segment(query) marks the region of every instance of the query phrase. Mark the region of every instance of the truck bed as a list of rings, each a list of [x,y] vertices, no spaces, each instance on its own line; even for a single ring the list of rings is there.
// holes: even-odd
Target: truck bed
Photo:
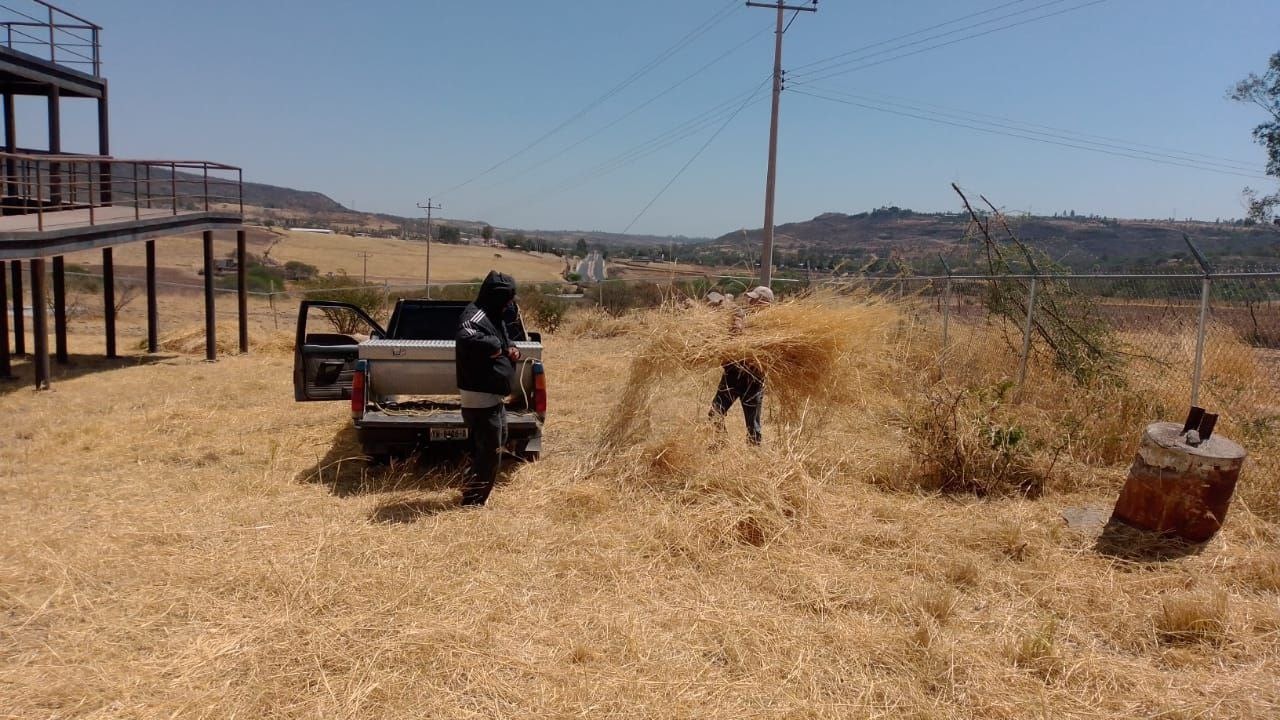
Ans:
[[[455,360],[455,344],[453,340],[426,340],[372,339],[359,344],[359,358],[368,362],[369,382],[369,395],[372,400],[399,395],[457,395]],[[542,346],[541,342],[516,342],[515,346],[521,351],[522,359],[517,365],[518,393],[530,394],[533,388],[532,361],[542,359]]]

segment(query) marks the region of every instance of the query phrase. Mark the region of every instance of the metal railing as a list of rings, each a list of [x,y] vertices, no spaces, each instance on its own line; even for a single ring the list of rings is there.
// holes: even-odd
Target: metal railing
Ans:
[[[96,78],[101,77],[100,26],[41,0],[4,0],[0,5],[0,24],[6,48],[15,50],[87,73]]]
[[[0,153],[0,210],[5,216],[35,215],[37,231],[70,225],[91,225],[179,214],[185,212],[228,212],[243,216],[243,184],[241,167],[205,161],[120,159],[94,155]]]

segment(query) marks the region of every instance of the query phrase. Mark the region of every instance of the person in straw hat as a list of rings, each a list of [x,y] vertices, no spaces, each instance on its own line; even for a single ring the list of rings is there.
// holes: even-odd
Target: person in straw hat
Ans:
[[[723,429],[725,415],[736,401],[741,401],[749,442],[758,445],[762,442],[762,430],[761,426],[764,391],[763,376],[759,369],[741,361],[734,361],[723,365],[723,373],[709,413],[709,418]],[[743,295],[747,303],[747,308],[740,307],[735,310],[732,329],[733,334],[741,333],[745,329],[748,313],[751,309],[770,304],[775,300],[771,289],[765,286],[757,286]]]

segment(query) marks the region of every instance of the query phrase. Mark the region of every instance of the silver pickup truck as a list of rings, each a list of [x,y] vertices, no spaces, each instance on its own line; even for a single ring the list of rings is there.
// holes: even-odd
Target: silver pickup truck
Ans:
[[[406,299],[398,301],[385,330],[356,305],[326,301],[303,301],[299,309],[294,360],[295,401],[350,401],[351,415],[365,454],[376,460],[429,447],[468,440],[468,431],[462,418],[456,378],[454,336],[465,302]],[[523,358],[517,363],[517,386],[507,400],[508,452],[527,460],[537,460],[541,451],[542,430],[546,409],[546,390],[540,334],[526,332],[519,317],[506,326]]]

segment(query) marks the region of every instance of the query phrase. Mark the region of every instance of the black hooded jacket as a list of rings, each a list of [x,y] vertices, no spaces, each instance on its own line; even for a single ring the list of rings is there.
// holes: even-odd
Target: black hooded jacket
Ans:
[[[455,340],[456,373],[459,389],[507,396],[512,390],[516,369],[506,352],[511,345],[504,321],[504,310],[516,293],[516,284],[512,277],[492,270],[484,280],[476,298],[461,314]]]

